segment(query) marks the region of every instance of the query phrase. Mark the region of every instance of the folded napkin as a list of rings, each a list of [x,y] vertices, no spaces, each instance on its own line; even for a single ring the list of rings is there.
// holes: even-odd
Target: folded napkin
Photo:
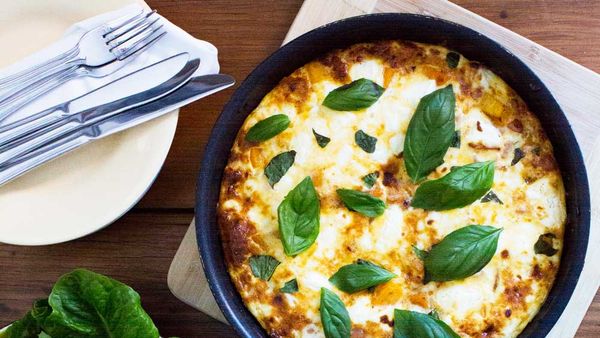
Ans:
[[[44,109],[80,96],[133,71],[181,52],[189,52],[190,58],[200,58],[201,63],[194,76],[218,73],[219,67],[216,48],[208,42],[196,39],[161,16],[160,20],[163,24],[167,34],[142,53],[136,56],[134,60],[115,73],[106,77],[98,79],[86,77],[75,79],[57,88],[0,122],[0,126],[33,114]],[[141,5],[133,4],[119,10],[99,15],[77,23],[67,30],[60,40],[44,49],[29,56],[15,64],[0,70],[0,77],[4,77],[15,73],[58,55],[72,48],[86,32],[99,26],[106,22],[127,15],[134,15],[145,9]],[[95,95],[85,98],[91,102],[84,102],[91,107],[108,102],[160,84],[176,73],[178,69],[169,70],[164,67],[159,67],[156,72],[135,83],[128,83],[112,93],[105,95]]]

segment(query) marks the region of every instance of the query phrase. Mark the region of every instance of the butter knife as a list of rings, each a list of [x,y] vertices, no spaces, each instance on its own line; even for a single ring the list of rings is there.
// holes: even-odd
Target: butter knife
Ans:
[[[193,78],[182,87],[167,95],[157,100],[102,119],[93,123],[88,123],[84,126],[44,146],[0,166],[0,185],[4,184],[34,168],[91,141],[99,139],[158,117],[196,100],[232,86],[235,82],[231,76],[222,74],[213,74]]]

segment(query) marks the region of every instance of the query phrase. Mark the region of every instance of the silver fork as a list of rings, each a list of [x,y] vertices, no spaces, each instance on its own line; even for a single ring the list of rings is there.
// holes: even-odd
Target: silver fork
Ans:
[[[84,76],[100,78],[112,74],[132,60],[134,56],[144,50],[166,34],[161,23],[157,23],[160,18],[155,15],[156,11],[146,13],[142,12],[132,17],[119,19],[87,32],[73,49],[65,53],[62,58],[54,58],[37,69],[27,72],[27,70],[0,81],[0,85],[7,87],[12,84],[18,83],[19,85],[0,92],[0,121],[8,116],[46,93],[72,79]],[[10,126],[6,126],[1,129],[5,130]]]

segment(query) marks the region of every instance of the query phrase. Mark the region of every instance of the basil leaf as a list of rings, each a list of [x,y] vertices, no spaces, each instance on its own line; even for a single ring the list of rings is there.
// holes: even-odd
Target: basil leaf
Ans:
[[[419,259],[424,260],[426,257],[428,253],[427,251],[419,249],[419,248],[413,245],[412,247],[415,254]]]
[[[458,65],[461,57],[460,54],[459,54],[455,52],[448,52],[446,56],[446,62],[449,68],[456,68]]]
[[[263,141],[267,140],[279,134],[288,128],[290,121],[287,115],[283,114],[277,114],[260,121],[251,127],[246,135],[246,140],[254,142]]]
[[[347,208],[353,211],[358,212],[368,217],[375,217],[379,216],[383,214],[385,209],[385,203],[381,200],[372,196],[369,194],[364,192],[348,189],[337,189],[336,191],[338,195]]]
[[[296,153],[293,149],[290,151],[281,153],[272,158],[266,167],[264,171],[270,185],[272,188],[285,175],[294,162]]]
[[[262,279],[266,281],[270,280],[275,270],[280,263],[278,260],[271,256],[267,255],[255,255],[249,258],[249,262],[252,273],[255,277]]]
[[[493,202],[494,202],[498,203],[502,205],[503,203],[499,198],[494,192],[490,190],[481,200],[482,203]]]
[[[461,338],[447,324],[431,315],[429,315],[412,311],[395,309],[394,312],[394,338]]]
[[[353,293],[373,287],[386,282],[396,276],[396,275],[370,262],[362,261],[363,262],[346,265],[341,268],[328,280],[340,290],[349,293]]]
[[[376,102],[383,93],[385,89],[377,84],[367,79],[363,78],[335,89],[329,93],[323,101],[323,105],[333,110],[342,111],[357,111],[369,107]]]
[[[431,311],[427,314],[430,316],[435,319],[440,320],[440,319],[439,315],[435,309]]]
[[[279,229],[285,253],[289,256],[294,256],[308,249],[315,241],[319,233],[320,219],[320,202],[312,181],[311,177],[307,177],[292,190],[288,194],[281,203],[278,208],[278,217]]]
[[[411,203],[413,207],[436,211],[453,209],[467,206],[483,196],[486,192],[490,190],[493,184],[494,172],[494,161],[478,162],[463,166],[457,167],[453,167],[449,173],[439,179],[425,182],[418,187]]]
[[[367,134],[361,130],[358,130],[355,134],[355,141],[358,146],[363,150],[368,153],[372,153],[374,152],[376,148],[377,138],[374,137]]]
[[[379,176],[379,172],[373,172],[371,173],[366,175],[362,177],[362,179],[365,184],[368,188],[370,188],[374,186]]]
[[[454,134],[450,147],[456,148],[460,148],[461,142],[461,137],[459,129],[454,132]]]
[[[285,283],[285,284],[280,290],[280,292],[285,293],[294,293],[298,291],[298,287],[297,278],[296,280],[295,278],[291,280]]]
[[[22,318],[12,323],[11,325],[4,329],[0,329],[0,338],[36,338],[42,331],[41,324],[33,315],[33,310],[31,310]]]
[[[525,153],[523,152],[521,148],[515,148],[514,151],[514,156],[512,161],[511,162],[511,166],[513,166],[518,163],[521,159],[525,157]]]
[[[459,229],[449,234],[440,242],[434,245],[423,259],[426,275],[425,273],[424,283],[431,281],[447,281],[463,279],[472,275],[478,272],[486,266],[495,254],[499,237],[502,229],[489,226],[475,225],[470,225]]]
[[[349,338],[351,333],[351,322],[348,311],[346,309],[341,299],[333,292],[325,288],[321,288],[320,307],[320,312],[321,320],[325,335],[328,338]]]
[[[77,269],[61,277],[54,286],[48,300],[52,311],[45,319],[42,325],[43,331],[51,337],[120,337],[124,338],[147,337],[159,337],[158,331],[150,318],[141,306],[139,294],[128,286],[110,278],[84,269]]]
[[[553,247],[553,240],[557,237],[551,233],[547,233],[539,236],[539,237],[534,246],[534,250],[536,254],[542,254],[548,256],[553,256],[559,251]]]
[[[438,166],[443,163],[444,156],[452,143],[455,133],[455,97],[452,85],[446,87],[435,91],[421,98],[414,114],[409,123],[406,135],[403,152],[405,161],[406,169],[409,175],[414,182],[418,182],[424,179],[432,171]]]
[[[325,148],[328,144],[330,142],[330,138],[319,134],[313,129],[312,130],[314,135],[317,143],[321,148]]]

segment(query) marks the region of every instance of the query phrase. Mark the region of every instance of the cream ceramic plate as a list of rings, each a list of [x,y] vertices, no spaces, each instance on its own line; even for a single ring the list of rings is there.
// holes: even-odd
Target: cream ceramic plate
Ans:
[[[39,168],[0,188],[0,242],[22,245],[41,245],[63,242],[81,237],[103,228],[125,213],[143,196],[159,172],[169,150],[177,124],[178,114],[174,112],[152,121],[85,146]],[[132,0],[73,1],[69,0],[36,0],[32,1],[13,1],[3,4],[0,16],[0,45],[12,47],[2,49],[0,56],[0,68],[8,65],[58,40],[69,26],[86,18],[130,4]]]

